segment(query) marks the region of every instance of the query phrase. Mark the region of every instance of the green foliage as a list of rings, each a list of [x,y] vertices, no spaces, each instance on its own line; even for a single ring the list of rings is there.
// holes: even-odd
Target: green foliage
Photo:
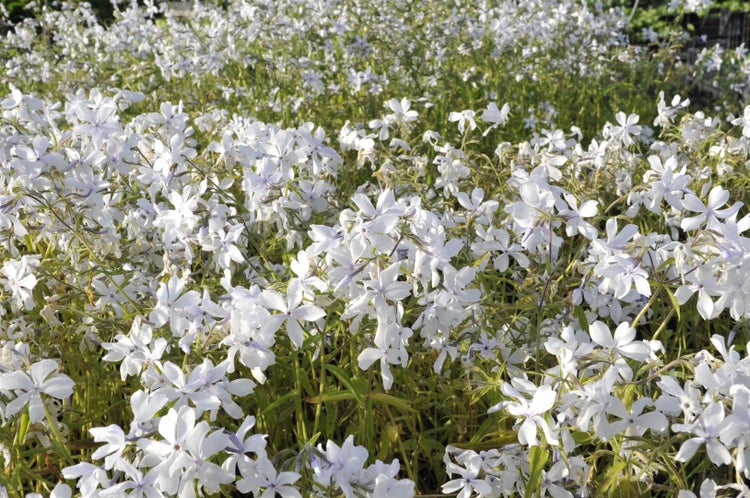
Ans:
[[[69,50],[54,39],[59,27],[49,20],[41,21],[33,49],[53,67],[52,77],[20,82],[3,79],[3,95],[12,84],[51,101],[65,101],[72,80],[81,91],[114,86],[145,93],[145,100],[122,113],[122,120],[158,109],[163,102],[181,102],[197,118],[217,108],[290,127],[312,122],[333,134],[350,123],[364,125],[383,116],[383,101],[395,96],[412,98],[420,114],[419,129],[404,125],[392,132],[408,146],[408,156],[378,142],[370,163],[348,150],[334,184],[337,194],[328,201],[340,212],[350,204],[351,194],[378,184],[420,196],[425,206],[448,213],[461,210],[431,190],[439,173],[431,161],[438,153],[420,134],[428,129],[442,136],[440,144],[455,144],[470,172],[469,183],[483,187],[487,199],[499,199],[502,209],[518,199],[507,183],[516,167],[533,161],[524,149],[530,136],[560,128],[568,140],[580,133],[590,141],[620,110],[638,114],[643,125],[653,123],[657,94],[690,94],[686,67],[674,59],[678,44],[648,49],[623,45],[609,47],[600,61],[581,60],[578,69],[568,64],[569,46],[539,49],[532,64],[516,49],[498,54],[490,39],[477,40],[477,49],[444,53],[438,71],[427,43],[406,47],[393,61],[393,40],[374,32],[367,52],[347,55],[340,37],[328,46],[313,32],[272,44],[262,34],[241,46],[246,57],[208,73],[167,76],[156,67],[153,54],[108,59],[81,46],[79,56],[67,61]],[[442,376],[434,375],[435,351],[411,356],[408,367],[395,369],[394,388],[385,391],[376,369],[360,370],[356,358],[378,327],[374,317],[365,318],[353,334],[354,321],[342,318],[346,303],[326,296],[328,320],[324,329],[313,329],[300,350],[285,340],[274,347],[279,361],[269,369],[268,380],[240,404],[244,413],[256,414],[258,431],[267,434],[269,448],[290,450],[277,457],[280,468],[290,469],[324,439],[341,441],[353,433],[374,459],[399,459],[408,477],[425,493],[439,490],[444,472],[443,456],[446,445],[481,450],[518,442],[512,416],[487,417],[488,408],[504,400],[499,387],[514,376],[507,358],[477,359],[471,369],[449,360]],[[122,316],[96,309],[91,282],[100,277],[112,284],[130,263],[129,254],[106,254],[73,200],[63,197],[52,203],[41,193],[23,192],[47,210],[51,220],[65,220],[70,252],[59,251],[47,238],[27,236],[25,252],[42,255],[43,281],[35,290],[38,303],[55,293],[45,309],[29,312],[27,321],[45,325],[35,349],[62,359],[62,368],[78,385],[70,403],[47,415],[45,427],[31,425],[27,412],[0,430],[0,442],[9,447],[10,459],[0,479],[17,492],[49,492],[64,466],[88,459],[96,447],[87,431],[112,424],[126,426],[131,417],[128,399],[140,387],[134,379],[121,381],[116,367],[102,363],[100,344],[127,333],[134,317],[145,312],[131,297]],[[510,272],[493,270],[485,259],[472,257],[468,248],[475,220],[467,216],[447,229],[449,238],[467,241],[452,263],[485,270],[477,278],[484,315],[472,317],[474,331],[507,332],[509,346],[526,353],[523,366],[534,381],[558,366],[558,359],[541,347],[552,317],[570,316],[587,332],[593,317],[570,297],[591,275],[578,260],[585,242],[579,234],[563,241],[557,261],[544,260],[534,272],[515,265]],[[688,485],[690,474],[721,475],[705,463],[677,468],[671,456],[684,438],[672,435],[601,441],[581,432],[573,435],[591,457],[594,496],[669,496]],[[674,293],[680,283],[668,274],[666,264],[649,268],[652,297],[640,303],[633,325],[647,338],[664,342],[673,370],[689,379],[691,354],[703,347],[713,332],[727,333],[734,326],[728,316],[712,322],[701,320],[693,301],[680,305]],[[558,185],[577,199],[594,199],[602,209],[592,222],[601,233],[609,216],[625,217],[626,195],[614,187],[619,172],[626,171],[637,183],[648,168],[645,149],[622,157],[609,155],[604,168],[561,166],[565,173]],[[243,239],[248,271],[232,283],[249,286],[258,280],[282,293],[290,277],[288,248],[277,233],[257,231]],[[206,147],[220,138],[207,129],[194,134],[199,155],[189,164],[194,183],[207,182],[209,193],[237,208],[236,218],[244,217],[239,176]],[[727,138],[716,133],[694,146],[676,145],[692,166],[731,171],[720,181],[731,185],[738,199],[750,204],[750,182],[742,157],[716,158],[710,148]],[[459,132],[449,116],[453,111],[481,109],[490,101],[513,103],[509,123],[483,140],[478,133]],[[316,59],[345,67],[354,58],[358,68],[380,68],[401,64],[376,94],[351,90],[346,72],[315,66]],[[530,449],[525,496],[540,496],[553,451],[545,442]],[[207,261],[197,256],[189,268],[193,286],[213,296],[225,295],[224,284],[213,279]],[[631,382],[618,393],[629,407],[637,397],[639,386],[650,386],[661,372],[648,366],[637,369]],[[170,359],[187,367],[215,354],[218,333],[187,354],[173,349]],[[664,7],[650,1],[639,5],[633,25],[657,26]],[[410,17],[423,7],[436,15],[449,9],[441,2],[401,2],[399,16]],[[167,44],[175,34],[173,19],[143,20],[144,25]],[[316,93],[301,84],[304,68],[325,73],[325,87]],[[641,211],[641,233],[668,229],[662,217]],[[311,225],[335,222],[321,212],[308,220],[296,220],[294,230],[306,235]],[[403,303],[404,322],[417,320],[422,304],[413,299]],[[365,32],[379,5],[361,13],[353,32]],[[88,35],[85,16],[68,6],[74,29]],[[190,28],[202,45],[214,42],[201,28],[201,18]],[[142,193],[122,188],[123,205],[135,204]],[[663,129],[660,139],[680,142],[677,126]],[[453,337],[460,354],[467,354],[467,337]],[[12,46],[0,48],[9,61],[23,51]],[[259,25],[272,22],[273,13],[257,12]],[[97,18],[107,20],[106,4],[96,3]],[[708,173],[694,189],[721,179]],[[144,152],[129,167],[143,166],[150,161]],[[52,185],[62,184],[63,173],[49,174]],[[221,175],[235,182],[231,187],[218,184]],[[40,432],[49,446],[32,442]],[[240,367],[239,377],[251,378],[253,373]],[[749,339],[747,329],[739,328],[738,337]],[[655,473],[663,482],[645,482]],[[645,259],[646,247],[633,252]],[[54,433],[63,424],[67,434]],[[218,422],[231,422],[225,414]]]

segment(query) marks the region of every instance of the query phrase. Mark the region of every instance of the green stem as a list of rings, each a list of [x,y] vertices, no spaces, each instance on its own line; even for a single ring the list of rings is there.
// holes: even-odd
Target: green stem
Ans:
[[[656,301],[660,294],[662,287],[657,287],[656,291],[652,295],[648,301],[634,319],[631,324],[631,328],[636,328],[637,325],[651,306]]]
[[[58,444],[59,448],[61,451],[65,460],[68,464],[73,465],[74,463],[72,456],[65,442],[56,427],[56,421],[52,419],[52,418],[46,406],[44,406],[45,416],[55,440]]]
[[[307,428],[305,422],[304,410],[302,402],[302,397],[304,390],[303,384],[301,379],[302,371],[299,364],[299,356],[294,353],[294,376],[295,388],[297,392],[297,396],[294,396],[295,410],[297,414],[296,419],[298,436],[301,437],[301,440],[307,442],[308,438]]]
[[[313,427],[313,435],[317,435],[319,431],[321,415],[322,415],[323,400],[323,396],[326,386],[326,358],[324,346],[325,344],[325,333],[319,333],[320,341],[320,351],[319,355],[320,363],[319,386],[319,399],[316,405]]]

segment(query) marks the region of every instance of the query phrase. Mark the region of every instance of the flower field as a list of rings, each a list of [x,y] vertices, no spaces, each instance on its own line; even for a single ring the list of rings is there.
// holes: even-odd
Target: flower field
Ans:
[[[456,0],[230,0],[221,5],[198,3],[186,14],[152,2],[115,5],[114,20],[101,24],[86,2],[44,7],[3,34],[0,86],[0,497],[162,498],[170,496],[404,498],[416,496],[499,497],[750,497],[750,202],[750,59],[745,48],[702,47],[693,62],[683,57],[687,34],[631,30],[628,9],[580,0],[504,2]],[[695,91],[696,79],[717,89],[720,100]],[[671,2],[677,16],[706,5]]]

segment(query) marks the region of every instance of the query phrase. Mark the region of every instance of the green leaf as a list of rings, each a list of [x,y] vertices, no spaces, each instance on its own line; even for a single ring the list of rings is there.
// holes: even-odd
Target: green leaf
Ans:
[[[296,377],[299,381],[304,391],[304,395],[310,395],[314,392],[310,382],[310,377],[308,373],[300,367],[296,367],[296,374],[295,372]]]
[[[357,399],[351,391],[331,390],[323,393],[317,396],[307,398],[308,403],[317,404],[323,402],[335,402],[353,400]]]
[[[27,436],[30,425],[30,418],[28,414],[28,406],[23,412],[21,416],[18,429],[17,438],[19,444],[24,444]]]
[[[525,489],[524,498],[531,498],[541,486],[542,480],[542,472],[546,463],[549,458],[549,452],[541,446],[534,446],[529,451],[530,476]]]
[[[587,331],[589,330],[589,324],[584,310],[582,306],[574,306],[574,315],[578,321],[580,326],[581,326],[582,330]]]
[[[617,490],[615,494],[618,498],[638,498],[641,494],[639,489],[637,483],[630,479],[623,479],[618,483]]]
[[[264,416],[269,413],[273,413],[277,411],[280,406],[297,396],[299,396],[299,392],[296,390],[292,390],[284,395],[276,399],[262,410],[260,413],[261,416]]]
[[[352,393],[357,400],[358,404],[363,407],[365,404],[364,393],[356,388],[353,381],[347,374],[344,370],[337,366],[328,364],[325,368],[335,376],[336,376],[341,383]]]
[[[603,494],[612,488],[618,481],[622,476],[622,471],[625,466],[625,462],[619,461],[612,464],[607,471],[602,481],[597,492]]]
[[[378,393],[370,394],[370,398],[375,402],[389,405],[399,409],[399,410],[408,412],[413,413],[417,413],[417,410],[411,407],[408,400],[400,398],[384,393]]]
[[[676,312],[678,321],[681,321],[680,305],[676,297],[672,291],[671,289],[666,286],[663,287],[667,293],[672,304],[673,305]]]

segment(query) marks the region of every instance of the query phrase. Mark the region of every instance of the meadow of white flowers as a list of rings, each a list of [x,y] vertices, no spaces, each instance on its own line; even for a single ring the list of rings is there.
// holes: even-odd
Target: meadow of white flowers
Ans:
[[[220,8],[197,2],[187,18],[155,4],[120,6],[112,25],[102,27],[84,3],[46,10],[14,28],[3,39],[0,111],[0,497],[330,496],[396,498],[439,493],[468,497],[677,496],[681,497],[750,496],[750,336],[750,215],[745,205],[750,185],[750,106],[694,109],[688,98],[652,88],[650,119],[622,108],[588,136],[544,97],[544,75],[559,69],[583,81],[599,77],[616,84],[612,66],[637,67],[653,54],[627,43],[627,12],[579,2],[441,2],[421,8],[406,0],[370,1],[233,0]],[[706,50],[690,72],[714,75],[737,95],[748,87],[750,61],[742,47],[734,51]],[[527,93],[499,94],[494,82],[506,77]]]

